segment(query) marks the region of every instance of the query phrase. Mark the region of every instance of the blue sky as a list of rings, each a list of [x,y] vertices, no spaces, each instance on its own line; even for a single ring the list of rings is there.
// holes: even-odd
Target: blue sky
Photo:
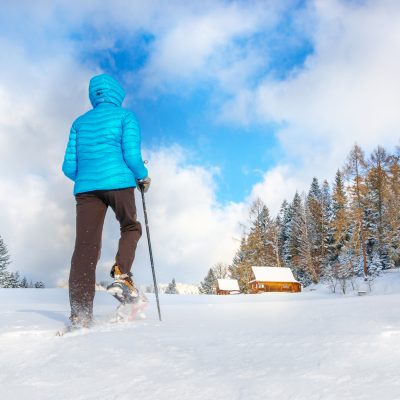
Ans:
[[[146,66],[156,37],[152,31],[127,31],[123,29],[114,32],[113,47],[101,50],[93,49],[89,44],[103,39],[103,31],[94,29],[86,20],[77,32],[71,33],[70,40],[83,43],[84,50],[76,54],[81,63],[98,66],[101,70],[114,76],[124,84],[128,95],[125,105],[135,111],[141,125],[144,147],[152,149],[173,144],[180,145],[189,151],[191,155],[190,162],[212,168],[218,167],[219,171],[216,175],[217,189],[217,199],[223,203],[233,201],[237,202],[242,201],[249,195],[253,186],[262,176],[262,172],[277,164],[281,155],[279,143],[275,136],[277,124],[270,122],[249,121],[244,124],[218,120],[218,112],[221,104],[229,100],[232,95],[219,87],[213,76],[181,82],[177,81],[170,82],[163,88],[150,93],[142,90],[140,79],[133,79],[127,84],[125,78],[127,74],[137,76]],[[238,52],[246,52],[248,46],[256,47],[260,57],[266,59],[249,79],[248,84],[254,88],[265,76],[283,79],[301,67],[308,55],[312,54],[312,43],[304,32],[300,32],[295,20],[296,16],[305,10],[306,5],[304,1],[287,2],[275,23],[273,29],[261,30],[249,35],[234,40]]]
[[[143,145],[153,183],[147,196],[155,255],[160,281],[199,282],[214,263],[231,261],[247,222],[249,205],[259,196],[275,215],[284,199],[291,199],[296,191],[307,191],[313,177],[332,181],[337,168],[343,164],[350,149],[357,141],[367,153],[380,144],[391,150],[399,144],[400,62],[400,3],[388,1],[311,0],[257,1],[205,0],[201,2],[118,0],[113,2],[45,0],[34,2],[6,2],[0,15],[0,155],[0,192],[8,195],[0,196],[0,233],[10,248],[14,270],[52,285],[66,281],[74,242],[75,214],[71,183],[60,172],[71,121],[91,107],[86,93],[89,80],[95,74],[106,72],[116,77],[127,90],[125,105],[136,113],[142,129]],[[97,270],[98,280],[106,279],[114,259],[119,229],[110,213],[104,229],[102,255]],[[150,283],[147,249],[143,240],[139,245],[134,274],[139,283]]]

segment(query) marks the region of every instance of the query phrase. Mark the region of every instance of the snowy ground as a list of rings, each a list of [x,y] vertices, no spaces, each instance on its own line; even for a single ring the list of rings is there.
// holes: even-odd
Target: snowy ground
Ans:
[[[296,294],[278,294],[226,296],[185,296],[163,295],[161,299],[164,322],[158,323],[153,297],[147,313],[147,319],[120,325],[100,325],[85,333],[56,338],[55,333],[66,322],[68,314],[67,291],[63,289],[0,289],[0,391],[2,399],[158,399],[214,399],[275,399],[280,400],[349,399],[400,400],[400,272],[386,274],[376,288],[376,294],[362,297],[333,295],[321,290]],[[96,314],[100,319],[112,312],[115,302],[103,291],[96,294]]]

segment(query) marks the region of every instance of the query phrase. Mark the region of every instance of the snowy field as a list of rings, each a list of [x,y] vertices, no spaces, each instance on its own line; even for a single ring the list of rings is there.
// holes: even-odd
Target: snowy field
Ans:
[[[345,296],[330,294],[322,289],[298,294],[277,294],[226,296],[189,296],[165,295],[161,297],[164,322],[158,323],[153,297],[147,312],[147,319],[119,325],[102,324],[86,332],[56,338],[55,333],[68,319],[68,298],[66,289],[0,289],[0,389],[2,399],[119,399],[203,399],[275,399],[280,400],[349,399],[400,400],[400,272],[390,272],[380,279],[374,294],[361,297],[351,294]],[[96,294],[96,317],[101,320],[112,313],[116,301],[104,292]]]

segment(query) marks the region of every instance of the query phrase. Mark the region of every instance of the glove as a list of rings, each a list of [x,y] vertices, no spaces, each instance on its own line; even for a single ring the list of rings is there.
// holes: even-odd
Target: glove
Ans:
[[[137,180],[137,183],[140,190],[141,191],[145,193],[147,192],[150,186],[151,182],[151,179],[148,175],[146,178],[139,180]]]

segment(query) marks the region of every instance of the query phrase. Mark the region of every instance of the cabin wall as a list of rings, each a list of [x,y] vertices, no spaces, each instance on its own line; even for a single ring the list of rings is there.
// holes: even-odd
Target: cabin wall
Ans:
[[[250,289],[251,293],[270,292],[301,292],[301,286],[299,283],[291,282],[252,282],[250,285]]]

